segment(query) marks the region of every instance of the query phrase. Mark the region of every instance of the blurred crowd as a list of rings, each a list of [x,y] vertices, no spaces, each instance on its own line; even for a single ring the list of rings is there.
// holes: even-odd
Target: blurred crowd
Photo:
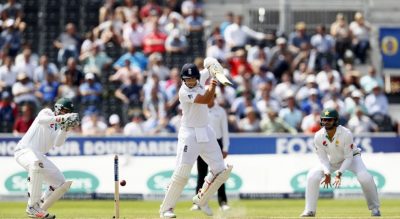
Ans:
[[[387,97],[383,91],[384,83],[382,76],[370,62],[369,55],[371,26],[360,12],[355,13],[354,20],[347,21],[342,13],[338,13],[336,21],[330,24],[321,24],[314,30],[309,30],[305,22],[298,21],[293,32],[280,34],[258,32],[243,24],[243,17],[228,11],[222,23],[213,22],[211,17],[207,19],[202,1],[192,0],[143,1],[125,0],[106,0],[99,10],[99,25],[84,34],[79,33],[74,23],[66,24],[65,29],[53,43],[59,52],[53,64],[46,54],[37,54],[22,38],[26,25],[23,20],[23,6],[15,0],[9,0],[0,7],[0,56],[1,60],[0,73],[0,132],[19,134],[26,132],[39,110],[44,107],[52,107],[58,97],[67,97],[73,100],[82,116],[81,126],[72,131],[85,136],[130,135],[176,133],[179,129],[181,114],[177,93],[181,85],[179,65],[166,63],[165,58],[170,56],[185,58],[196,52],[204,55],[191,60],[202,70],[204,56],[216,58],[224,65],[226,75],[234,82],[234,87],[218,86],[216,100],[228,113],[230,132],[251,133],[314,133],[320,129],[320,113],[323,108],[330,107],[336,108],[340,114],[340,123],[351,129],[354,133],[379,132],[398,132],[397,123],[389,116],[388,109],[389,105]],[[189,42],[194,33],[203,35],[204,51],[192,51]],[[108,43],[117,44],[125,50],[113,59],[104,49]],[[105,113],[104,108],[110,103],[109,98],[117,99],[113,103],[115,112]],[[368,72],[357,72],[356,65],[369,65]]]

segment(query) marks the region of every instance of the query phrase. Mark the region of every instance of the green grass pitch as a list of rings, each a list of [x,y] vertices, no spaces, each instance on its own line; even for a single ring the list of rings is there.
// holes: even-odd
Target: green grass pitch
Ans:
[[[178,218],[188,218],[192,219],[205,218],[213,219],[216,218],[247,218],[298,218],[304,207],[304,200],[232,200],[230,204],[232,208],[229,212],[223,212],[219,211],[217,202],[213,200],[210,204],[214,211],[214,217],[208,217],[199,212],[192,212],[188,209],[191,207],[191,202],[187,201],[178,202],[175,212]],[[112,218],[114,209],[114,203],[110,200],[104,201],[84,200],[86,201],[76,200],[58,201],[49,211],[57,215],[57,219],[74,219],[83,218],[87,219]],[[339,200],[321,199],[318,203],[317,218],[370,218],[370,213],[364,200]],[[161,201],[121,201],[120,206],[120,219],[126,219],[141,218],[145,219],[154,218],[159,218],[158,211]],[[0,219],[13,219],[28,218],[25,213],[26,202],[0,202]],[[394,199],[381,201],[381,210],[383,218],[400,218],[400,200]]]

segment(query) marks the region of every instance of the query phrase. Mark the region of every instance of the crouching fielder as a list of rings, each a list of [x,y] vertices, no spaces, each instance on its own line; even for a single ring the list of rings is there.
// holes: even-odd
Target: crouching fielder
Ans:
[[[380,205],[376,186],[372,176],[368,172],[361,158],[360,151],[353,143],[353,137],[350,131],[346,128],[340,125],[338,121],[339,116],[337,111],[334,109],[326,109],[321,112],[321,129],[315,134],[314,141],[314,145],[321,164],[315,168],[310,170],[307,176],[306,197],[306,203],[304,212],[300,215],[303,217],[314,217],[316,213],[317,201],[319,194],[319,188],[321,183],[325,187],[331,186],[331,172],[336,171],[335,178],[333,184],[337,189],[341,184],[341,178],[343,171],[348,170],[355,174],[362,188],[365,197],[367,201],[368,207],[371,211],[371,216],[380,216]]]
[[[193,197],[193,202],[202,208],[206,207],[209,199],[228,178],[233,166],[226,166],[214,132],[208,123],[208,108],[207,104],[211,101],[215,93],[215,89],[218,82],[213,78],[210,83],[209,87],[205,90],[203,87],[206,81],[210,76],[209,70],[205,69],[200,73],[197,67],[193,64],[186,64],[182,67],[181,74],[181,78],[184,82],[179,91],[179,100],[181,104],[183,115],[179,132],[178,137],[177,155],[176,168],[173,174],[171,181],[160,209],[160,218],[175,218],[174,209],[177,201],[180,196],[182,191],[188,180],[193,165],[199,155],[209,166],[210,170],[201,189],[196,196]]]
[[[61,198],[64,193],[68,190],[72,182],[70,181],[66,182],[64,177],[58,168],[49,160],[45,154],[54,146],[62,146],[66,139],[68,129],[73,127],[79,124],[79,117],[77,113],[72,113],[74,107],[70,99],[62,98],[56,102],[54,112],[50,109],[46,108],[41,110],[26,133],[19,142],[16,147],[14,156],[16,160],[24,169],[28,171],[28,203],[26,209],[28,216],[32,218],[55,218],[55,215],[50,214],[46,211],[56,201]],[[42,183],[45,182],[49,186],[42,195]]]

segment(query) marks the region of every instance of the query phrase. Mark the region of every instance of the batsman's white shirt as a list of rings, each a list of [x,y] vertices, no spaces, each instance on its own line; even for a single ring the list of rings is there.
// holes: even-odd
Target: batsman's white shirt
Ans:
[[[199,155],[200,155],[209,166],[213,173],[218,173],[224,170],[225,166],[220,148],[216,139],[214,130],[209,126],[208,117],[208,112],[209,110],[207,104],[203,104],[193,103],[197,95],[203,95],[206,91],[204,87],[206,81],[210,75],[207,70],[202,70],[200,73],[201,77],[199,82],[195,87],[191,88],[187,87],[184,82],[179,91],[179,98],[182,108],[182,118],[178,136],[177,159],[177,166],[184,164],[193,165]]]
[[[60,185],[65,181],[64,177],[56,166],[49,160],[45,154],[53,147],[63,145],[67,136],[67,132],[60,129],[59,125],[57,124],[58,116],[55,116],[51,109],[46,108],[41,110],[28,130],[16,146],[16,150],[14,156],[16,160],[22,167],[28,171],[30,166],[36,161],[40,161],[43,165],[43,178],[48,184],[56,187]]]
[[[351,163],[344,162],[347,159],[351,159],[354,155],[359,154],[361,150],[354,145],[353,140],[353,136],[349,129],[348,129],[340,125],[336,129],[335,135],[329,140],[326,130],[322,128],[315,134],[314,139],[314,144],[316,152],[323,166],[324,173],[330,173],[332,169],[338,170],[342,172],[348,168]]]

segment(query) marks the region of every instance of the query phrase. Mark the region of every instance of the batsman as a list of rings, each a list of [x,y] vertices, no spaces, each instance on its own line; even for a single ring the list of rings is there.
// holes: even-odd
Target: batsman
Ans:
[[[160,207],[160,218],[176,218],[174,211],[175,205],[183,190],[189,178],[192,167],[198,156],[200,155],[210,168],[210,172],[206,176],[203,185],[198,194],[193,197],[193,203],[199,206],[202,211],[208,215],[212,214],[209,209],[207,204],[209,200],[223,183],[229,178],[232,166],[225,164],[214,130],[209,126],[208,119],[208,103],[213,100],[217,83],[209,64],[204,62],[205,69],[200,72],[195,64],[188,63],[183,66],[181,72],[181,78],[183,83],[179,91],[179,100],[181,104],[183,116],[178,136],[177,157],[176,166],[163,202]],[[215,59],[212,63],[216,70],[223,68]],[[205,83],[211,76],[213,76],[207,89],[204,88]],[[222,74],[222,72],[217,73]]]
[[[68,191],[73,181],[66,181],[59,169],[49,160],[45,154],[49,152],[54,146],[62,146],[66,140],[68,130],[73,127],[79,125],[79,115],[73,112],[74,106],[71,100],[66,98],[61,98],[56,103],[54,107],[54,112],[48,108],[42,109],[26,133],[19,142],[16,147],[14,156],[18,164],[22,166],[28,173],[28,203],[26,209],[27,215],[32,218],[39,218],[52,219],[56,217],[46,211]],[[42,195],[42,185],[44,181],[48,186],[45,192]]]
[[[333,185],[336,189],[340,187],[343,173],[346,170],[353,172],[361,185],[365,197],[367,201],[368,207],[371,211],[371,216],[382,216],[379,209],[380,205],[378,197],[377,188],[373,179],[363,162],[361,156],[361,150],[354,145],[353,140],[353,136],[349,129],[339,125],[339,117],[338,112],[334,109],[329,108],[321,111],[321,129],[315,134],[314,139],[315,152],[318,156],[320,163],[318,166],[310,170],[307,176],[306,195],[306,203],[304,212],[301,215],[301,217],[315,217],[317,205],[317,201],[321,183],[325,188],[332,187],[332,181],[331,172],[336,172],[333,181]]]

